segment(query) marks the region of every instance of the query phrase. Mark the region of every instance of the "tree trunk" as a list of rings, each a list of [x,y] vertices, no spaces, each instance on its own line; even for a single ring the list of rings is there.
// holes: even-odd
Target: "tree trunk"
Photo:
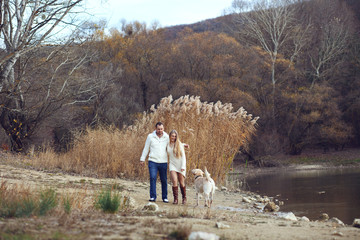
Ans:
[[[11,144],[11,150],[13,151],[20,152],[24,150],[26,144],[25,143],[25,139],[28,137],[29,133],[29,126],[26,120],[26,118],[24,114],[19,113],[15,113],[7,109],[4,109],[1,114],[0,117],[0,123],[3,128],[8,136],[10,140]]]

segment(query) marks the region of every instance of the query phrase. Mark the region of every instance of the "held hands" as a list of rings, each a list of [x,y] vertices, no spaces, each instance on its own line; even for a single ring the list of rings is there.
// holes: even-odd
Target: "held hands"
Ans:
[[[184,146],[187,150],[188,149],[191,147],[187,144],[184,144]]]

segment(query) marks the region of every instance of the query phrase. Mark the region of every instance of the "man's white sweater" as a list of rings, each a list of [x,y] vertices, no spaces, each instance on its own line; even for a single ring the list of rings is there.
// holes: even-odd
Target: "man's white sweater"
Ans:
[[[167,133],[163,131],[163,135],[159,138],[156,134],[156,131],[150,133],[147,137],[143,151],[141,156],[140,161],[145,161],[146,158],[149,153],[149,156],[148,161],[150,161],[158,163],[166,163],[168,162],[168,158],[166,148],[169,141],[169,137]]]

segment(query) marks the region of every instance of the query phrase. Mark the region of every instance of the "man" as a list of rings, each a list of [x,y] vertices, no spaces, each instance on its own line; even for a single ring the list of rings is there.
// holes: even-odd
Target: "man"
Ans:
[[[150,177],[150,197],[149,201],[154,202],[156,201],[156,187],[157,173],[159,172],[161,183],[162,195],[162,199],[164,203],[168,203],[167,194],[167,174],[168,158],[166,150],[166,147],[169,141],[169,135],[164,131],[164,127],[163,123],[159,122],[155,124],[155,131],[149,134],[147,137],[143,151],[140,160],[140,164],[143,166],[145,163],[145,159],[149,153],[148,161],[148,165]]]

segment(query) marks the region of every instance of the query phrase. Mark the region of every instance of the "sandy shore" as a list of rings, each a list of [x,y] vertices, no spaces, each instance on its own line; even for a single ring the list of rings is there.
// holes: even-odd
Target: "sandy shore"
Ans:
[[[195,191],[190,185],[187,189],[188,201],[187,206],[168,204],[157,201],[159,211],[147,211],[142,209],[148,203],[149,185],[145,182],[139,182],[120,179],[103,179],[69,175],[62,173],[53,173],[22,168],[0,163],[0,182],[6,182],[7,186],[21,185],[30,187],[35,190],[50,187],[55,189],[61,194],[71,194],[77,196],[76,205],[70,214],[65,214],[60,208],[48,216],[12,219],[0,219],[0,239],[5,239],[5,236],[29,236],[35,239],[168,239],[177,239],[169,237],[177,235],[180,239],[181,233],[186,235],[199,231],[215,234],[222,239],[354,239],[360,239],[360,229],[348,225],[342,226],[333,222],[290,220],[285,220],[276,213],[264,213],[254,202],[246,203],[243,199],[260,197],[251,193],[241,191],[237,189],[221,189],[219,185],[211,210],[202,206],[195,207]],[[114,214],[106,214],[93,208],[94,196],[106,185],[118,185],[123,196],[131,198],[131,209],[124,210]],[[172,201],[172,193],[169,186],[169,200]],[[158,195],[160,192],[160,186],[158,182]]]

